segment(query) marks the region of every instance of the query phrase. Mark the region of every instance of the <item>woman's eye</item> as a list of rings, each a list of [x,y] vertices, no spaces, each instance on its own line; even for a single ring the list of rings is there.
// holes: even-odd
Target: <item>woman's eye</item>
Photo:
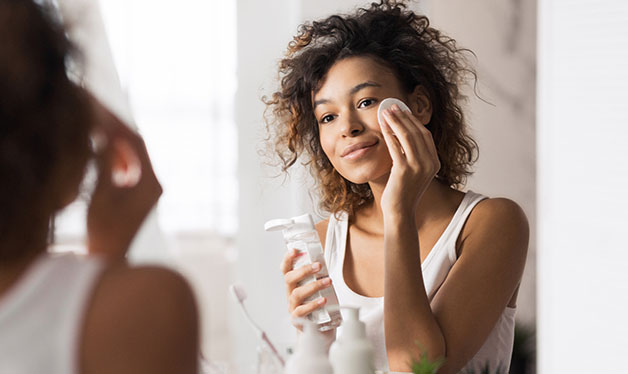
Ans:
[[[334,116],[332,115],[325,115],[327,116],[323,116],[320,120],[320,123],[327,123],[333,120],[334,118]]]
[[[367,107],[373,104],[375,100],[373,99],[365,99],[358,104],[358,108],[362,108]]]

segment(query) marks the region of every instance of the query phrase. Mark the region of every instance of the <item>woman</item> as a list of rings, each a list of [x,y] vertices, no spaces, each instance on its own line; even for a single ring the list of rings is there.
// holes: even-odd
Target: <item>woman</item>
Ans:
[[[385,0],[347,16],[336,15],[301,27],[280,64],[281,88],[266,102],[276,119],[268,124],[275,137],[275,148],[287,170],[301,155],[308,157],[319,186],[321,206],[332,214],[329,218],[316,226],[325,246],[325,258],[331,277],[299,288],[298,281],[320,270],[319,264],[293,269],[295,251],[288,252],[280,266],[285,277],[291,316],[302,317],[325,304],[325,300],[304,301],[316,291],[334,285],[340,304],[361,306],[361,318],[367,325],[367,334],[375,348],[376,369],[408,372],[410,361],[425,352],[430,360],[445,359],[439,373],[454,373],[486,369],[502,372],[508,370],[512,349],[517,292],[525,264],[529,232],[526,216],[516,202],[460,191],[475,159],[476,144],[466,133],[460,88],[469,74],[475,77],[455,42],[430,26],[427,18],[406,9],[405,4]],[[407,103],[412,113],[401,112],[397,106],[385,113],[381,126],[377,117],[379,103],[390,96]]]
[[[197,373],[198,326],[195,302],[189,287],[182,277],[168,270],[152,267],[131,268],[121,260],[142,222],[161,194],[161,188],[154,174],[142,140],[68,78],[66,69],[72,50],[63,29],[48,11],[30,0],[0,0],[0,161],[0,336],[0,373]],[[47,254],[48,225],[51,217],[76,197],[87,163],[91,158],[97,162],[99,177],[88,209],[88,256]],[[121,186],[112,180],[112,172],[127,167],[130,152],[136,155],[141,167],[140,179]],[[89,143],[91,133],[98,133],[102,149],[94,155]]]

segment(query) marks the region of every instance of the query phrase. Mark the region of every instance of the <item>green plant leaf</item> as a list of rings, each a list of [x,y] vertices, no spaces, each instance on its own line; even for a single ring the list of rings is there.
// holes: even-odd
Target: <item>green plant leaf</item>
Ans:
[[[414,343],[420,348],[422,352],[418,359],[413,359],[411,363],[411,369],[413,374],[436,374],[438,370],[444,363],[444,359],[442,358],[432,361],[428,358],[427,352],[418,342]]]

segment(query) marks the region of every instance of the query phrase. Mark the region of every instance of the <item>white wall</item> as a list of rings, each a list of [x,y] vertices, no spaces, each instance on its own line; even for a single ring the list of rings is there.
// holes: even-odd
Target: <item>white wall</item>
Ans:
[[[456,40],[460,47],[469,48],[477,55],[477,60],[472,59],[479,76],[478,90],[481,97],[492,104],[486,103],[474,95],[471,86],[466,90],[469,97],[467,112],[472,135],[479,145],[479,159],[474,168],[475,174],[469,178],[467,188],[494,197],[508,197],[521,205],[527,215],[531,230],[531,235],[527,263],[518,298],[517,321],[534,328],[536,312],[536,166],[535,148],[536,32],[536,1],[524,0],[495,1],[491,0],[439,0],[431,2],[427,11],[433,25]]]
[[[626,372],[626,353],[628,349],[628,271],[628,246],[625,235],[628,224],[628,104],[628,3],[622,0],[539,0],[538,198],[539,292],[538,325],[539,370],[540,374],[602,372]]]

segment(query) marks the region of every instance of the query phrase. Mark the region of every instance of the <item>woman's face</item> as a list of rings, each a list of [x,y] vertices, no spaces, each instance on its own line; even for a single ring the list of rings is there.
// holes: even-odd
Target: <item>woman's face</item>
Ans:
[[[392,161],[383,137],[377,117],[378,106],[382,100],[390,97],[397,98],[407,103],[412,108],[397,78],[389,68],[369,57],[350,57],[336,62],[330,69],[319,88],[314,94],[313,101],[314,114],[318,122],[321,146],[335,169],[345,178],[354,183],[359,184],[377,180],[388,175],[392,166]]]

